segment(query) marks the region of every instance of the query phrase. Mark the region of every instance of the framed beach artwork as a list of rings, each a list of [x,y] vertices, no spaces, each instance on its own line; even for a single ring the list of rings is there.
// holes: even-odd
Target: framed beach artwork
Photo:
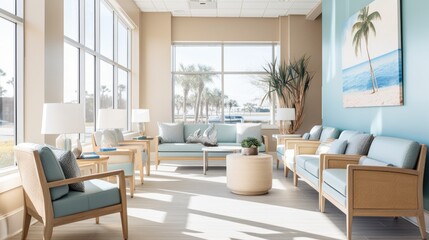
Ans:
[[[344,107],[396,106],[397,105],[403,105],[403,91],[401,37],[401,25],[400,0],[375,0],[368,5],[364,7],[348,19],[345,25],[344,29],[342,53],[343,103]]]

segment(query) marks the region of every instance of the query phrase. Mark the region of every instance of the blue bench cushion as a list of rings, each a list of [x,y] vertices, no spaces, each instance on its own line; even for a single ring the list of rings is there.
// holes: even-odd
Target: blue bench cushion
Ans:
[[[132,162],[127,162],[129,163],[109,163],[107,167],[108,172],[109,171],[120,170],[124,170],[124,175],[127,176],[133,176],[134,174],[134,166]]]
[[[70,191],[67,195],[59,199],[52,202],[54,213],[54,217],[56,218],[69,215],[96,209],[113,205],[121,203],[119,189],[113,184],[100,180],[91,180],[89,181],[85,181],[85,192]]]
[[[388,137],[384,137],[380,136],[375,138],[372,143],[370,149],[368,153],[368,158],[374,159],[380,161],[390,164],[396,167],[403,168],[413,169],[416,164],[420,149],[419,143],[409,140],[397,138]]]
[[[323,172],[323,182],[325,183],[334,189],[339,193],[344,196],[346,196],[346,184],[347,173],[347,169],[325,169]]]
[[[307,139],[312,140],[319,140],[320,138],[321,132],[322,134],[323,127],[320,125],[316,125],[310,130],[309,134],[309,138]]]
[[[295,157],[296,163],[297,165],[311,174],[315,177],[318,178],[319,176],[319,168],[320,156],[318,155],[298,155]]]
[[[276,151],[278,155],[279,154],[283,156],[284,154],[285,146],[283,145],[277,145]]]

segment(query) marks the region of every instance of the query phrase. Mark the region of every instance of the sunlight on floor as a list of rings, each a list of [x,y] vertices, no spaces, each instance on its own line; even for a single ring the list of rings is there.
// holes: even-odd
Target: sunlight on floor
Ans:
[[[164,223],[167,215],[167,213],[163,211],[159,211],[150,209],[134,208],[132,208],[128,207],[128,216],[131,217],[142,219],[154,222],[160,223]]]
[[[258,196],[249,196],[249,200],[249,201],[203,195],[191,197],[188,208],[192,210],[196,210],[201,212],[219,215],[223,217],[236,218],[239,220],[243,220],[255,222],[302,232],[310,233],[320,235],[318,234],[326,235],[326,229],[329,229],[329,236],[338,235],[342,236],[343,232],[337,228],[337,227],[325,214],[315,211],[311,211],[268,204],[255,202],[250,198],[254,198]],[[312,219],[310,224],[307,219]],[[277,214],[265,214],[268,212]]]
[[[134,196],[137,197],[149,199],[166,202],[172,202],[173,197],[172,195],[156,193],[145,192],[143,193],[135,193]]]
[[[267,229],[234,222],[200,215],[196,214],[189,214],[187,219],[186,229],[191,230],[196,232],[182,232],[185,234],[203,239],[228,239],[262,240],[267,238],[261,238],[256,236],[252,236],[252,234],[259,235],[276,234],[280,234],[280,232],[269,230]]]

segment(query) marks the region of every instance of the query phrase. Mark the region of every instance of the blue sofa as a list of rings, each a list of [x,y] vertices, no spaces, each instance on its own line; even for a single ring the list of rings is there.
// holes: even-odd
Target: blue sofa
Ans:
[[[203,132],[209,127],[209,124],[183,124],[183,141],[178,142],[162,143],[160,141],[160,136],[156,136],[154,140],[155,142],[155,163],[157,168],[161,161],[168,160],[203,160],[203,153],[202,148],[206,147],[200,143],[186,143],[186,138],[199,129]],[[237,124],[214,124],[217,135],[217,140],[218,146],[240,146],[241,144],[237,140]],[[225,160],[226,155],[232,152],[210,152],[208,156],[210,160]],[[259,152],[265,152],[268,147],[267,137],[263,136],[259,133],[252,136],[261,140],[262,144],[259,148]]]

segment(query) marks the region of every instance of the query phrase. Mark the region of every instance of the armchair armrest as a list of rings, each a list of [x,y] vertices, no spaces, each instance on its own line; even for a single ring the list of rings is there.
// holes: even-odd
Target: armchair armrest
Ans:
[[[320,143],[319,141],[308,141],[296,140],[294,141],[290,140],[292,141],[287,141],[286,144],[285,149],[294,149],[294,155],[309,154],[315,154],[318,147],[319,147]]]
[[[303,138],[293,137],[277,137],[277,145],[285,145],[285,142],[291,140],[305,141],[309,141],[310,140],[301,139]]]
[[[111,171],[107,172],[94,174],[83,176],[72,178],[56,181],[51,182],[47,183],[48,188],[58,187],[59,186],[76,183],[84,181],[109,177],[118,175],[120,180],[122,179],[125,181],[124,175],[124,171],[122,170],[114,170],[116,171]]]
[[[340,168],[345,169],[350,164],[358,164],[359,160],[362,156],[363,155],[355,155],[335,154],[321,154],[320,160],[320,170],[331,168]]]
[[[348,204],[354,208],[352,209],[361,209],[406,210],[417,210],[422,201],[420,197],[422,193],[422,187],[419,188],[419,174],[417,170],[407,169],[392,167],[366,166],[360,165],[349,165],[347,168],[347,186]]]

